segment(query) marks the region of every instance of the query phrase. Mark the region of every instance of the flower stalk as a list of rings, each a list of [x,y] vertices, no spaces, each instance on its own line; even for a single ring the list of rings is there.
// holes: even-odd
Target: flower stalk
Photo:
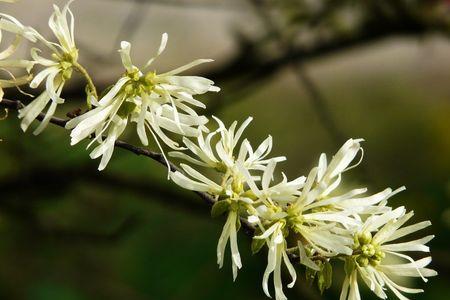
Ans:
[[[85,79],[87,83],[89,91],[89,94],[93,96],[96,100],[98,97],[97,89],[92,79],[92,78],[85,67],[84,67],[79,63],[74,61],[73,65],[74,69],[78,71]],[[87,102],[88,110],[92,110],[92,104],[88,96]]]

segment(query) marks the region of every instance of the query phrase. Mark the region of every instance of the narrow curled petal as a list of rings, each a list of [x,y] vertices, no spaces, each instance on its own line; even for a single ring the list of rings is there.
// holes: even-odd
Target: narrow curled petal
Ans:
[[[144,68],[145,68],[149,67],[158,56],[165,50],[167,44],[168,38],[168,34],[163,32],[160,45],[158,50],[155,56],[150,59],[149,60],[146,64]]]
[[[125,67],[128,72],[132,72],[134,67],[132,63],[130,52],[131,52],[131,45],[130,43],[126,41],[122,41],[121,44],[121,48],[119,51],[122,61],[123,66]]]

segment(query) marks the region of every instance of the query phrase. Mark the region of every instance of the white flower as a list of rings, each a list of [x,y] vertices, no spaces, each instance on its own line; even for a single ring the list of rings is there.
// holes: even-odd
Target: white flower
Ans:
[[[364,152],[359,143],[364,139],[348,139],[333,157],[329,164],[327,164],[327,159],[325,154],[321,154],[315,175],[314,183],[317,195],[317,197],[325,197],[338,187],[341,180],[341,174],[346,171],[357,166],[362,161],[362,154],[360,161],[354,165],[349,167],[350,164],[359,152]]]
[[[172,156],[184,159],[191,163],[204,167],[213,168],[223,174],[222,182],[221,186],[184,163],[180,165],[187,175],[181,173],[177,171],[171,173],[170,176],[173,181],[184,188],[197,191],[208,192],[214,195],[226,193],[229,195],[236,189],[231,186],[237,182],[242,185],[249,184],[251,189],[260,178],[257,176],[250,175],[249,171],[253,170],[262,171],[266,170],[268,165],[271,165],[266,176],[265,182],[269,182],[267,178],[272,177],[275,166],[277,162],[285,160],[285,157],[266,158],[272,149],[272,139],[270,136],[260,144],[260,146],[254,151],[247,139],[242,142],[238,153],[236,149],[239,141],[245,129],[253,118],[248,118],[236,131],[237,121],[233,122],[230,128],[226,129],[224,125],[219,119],[215,118],[219,125],[217,130],[207,135],[206,140],[202,134],[197,137],[198,145],[186,138],[183,139],[186,146],[196,157],[192,157],[181,152],[170,152]],[[281,199],[286,195],[294,196],[303,183],[305,177],[301,177],[292,182],[288,182],[283,173],[284,180],[276,186],[272,187],[270,192],[273,197]],[[213,139],[219,132],[220,136],[214,147],[211,143]]]
[[[346,266],[346,271],[347,275],[344,282],[340,298],[341,300],[350,299],[348,300],[360,299],[358,283],[357,279],[359,275],[368,287],[380,298],[385,299],[387,298],[385,291],[388,287],[400,300],[409,299],[401,293],[420,293],[424,290],[404,287],[393,281],[392,277],[404,276],[409,277],[420,277],[426,282],[428,277],[438,275],[435,271],[426,267],[431,261],[431,257],[415,260],[403,253],[412,251],[429,252],[429,248],[425,245],[435,236],[427,236],[423,238],[407,242],[393,242],[419,230],[427,227],[432,224],[428,221],[402,227],[413,215],[413,211],[405,215],[405,208],[402,207],[385,213],[381,215],[375,215],[368,218],[355,235],[355,242],[352,255],[347,259]],[[389,263],[389,257],[400,258],[405,262],[397,265]]]
[[[203,108],[204,104],[194,99],[193,95],[202,94],[208,91],[219,91],[217,87],[213,86],[213,82],[205,78],[192,76],[174,76],[177,74],[199,64],[211,61],[212,60],[198,60],[167,73],[159,74],[152,72],[143,73],[136,67],[132,63],[130,55],[131,45],[127,42],[122,42],[120,53],[126,72],[117,82],[98,102],[93,98],[93,104],[97,107],[87,113],[68,122],[66,128],[73,129],[71,133],[71,145],[75,144],[95,133],[96,140],[102,141],[102,135],[112,123],[110,122],[117,117],[137,123],[137,132],[142,144],[148,145],[147,131],[149,131],[164,155],[160,140],[173,149],[181,149],[176,141],[172,140],[164,131],[168,131],[188,137],[197,137],[202,130],[207,130],[204,125],[208,122],[206,117],[198,115],[189,105]],[[145,69],[161,54],[167,44],[167,34],[163,34],[160,47],[156,55],[146,64]],[[103,159],[99,169],[104,169],[109,160],[112,148],[101,148],[108,153],[107,159]],[[121,135],[114,135],[116,139]]]
[[[9,68],[16,68],[25,69],[28,74],[29,74],[34,64],[32,61],[21,59],[12,59],[11,57],[16,51],[24,37],[31,42],[37,41],[34,35],[30,34],[30,28],[24,26],[16,19],[11,16],[4,14],[0,14],[0,43],[2,40],[2,31],[6,31],[15,34],[15,39],[6,49],[0,52],[0,68],[10,75],[11,79],[0,79],[0,102],[4,95],[3,88],[16,87],[28,83],[31,79],[30,75],[26,75],[19,77],[15,77]]]
[[[368,215],[380,213],[391,210],[385,205],[388,199],[405,188],[403,187],[393,191],[389,188],[370,196],[360,196],[368,190],[366,188],[356,189],[340,195],[332,195],[341,181],[341,173],[353,167],[348,167],[362,148],[359,143],[361,139],[350,139],[340,149],[328,165],[325,154],[321,155],[318,167],[313,168],[309,174],[299,197],[290,203],[286,210],[289,216],[287,221],[291,229],[302,237],[298,244],[300,255],[301,263],[313,269],[318,268],[306,253],[317,254],[326,257],[331,257],[341,254],[349,255],[352,251],[351,246],[353,242],[351,235],[351,229],[357,227],[362,223],[361,215]]]
[[[237,149],[238,144],[246,127],[251,123],[252,117],[247,118],[237,129],[238,122],[234,121],[228,130],[220,119],[213,117],[218,124],[218,128],[214,132],[207,134],[206,139],[202,133],[197,138],[197,144],[187,138],[183,138],[184,145],[195,155],[195,158],[182,152],[172,152],[169,154],[173,157],[181,158],[191,163],[204,167],[213,168],[222,172],[235,169],[238,164],[249,170],[264,170],[269,160],[267,157],[272,149],[273,142],[271,136],[268,136],[254,151],[248,139],[244,139],[240,145],[239,149]],[[278,162],[285,160],[285,157],[277,157],[272,159]],[[220,139],[213,145],[213,140],[219,133]]]
[[[275,199],[294,199],[298,194],[298,190],[302,185],[305,178],[303,177],[289,183],[286,177],[278,184],[270,188],[266,185],[271,182],[276,163],[285,158],[265,159],[271,150],[272,141],[269,136],[254,152],[247,139],[242,143],[238,154],[236,157],[235,149],[244,130],[251,120],[250,118],[236,131],[237,122],[234,122],[228,130],[220,120],[216,119],[219,124],[219,129],[207,136],[206,141],[203,136],[198,137],[198,145],[185,138],[185,145],[199,158],[193,158],[178,152],[174,156],[183,158],[198,165],[216,169],[222,176],[219,184],[184,163],[180,165],[185,174],[178,171],[172,172],[170,176],[173,181],[184,188],[201,192],[207,192],[215,196],[221,204],[229,203],[228,216],[217,246],[217,259],[219,267],[223,267],[224,254],[226,246],[229,240],[232,257],[233,278],[236,278],[238,269],[242,266],[237,245],[236,233],[238,229],[236,225],[239,219],[240,213],[256,214],[256,209],[252,206],[254,201],[263,196]],[[249,185],[256,185],[255,181],[259,180],[259,176],[251,176],[248,170],[259,171],[264,169],[263,182],[263,192],[256,188],[253,192]],[[218,133],[220,133],[220,139],[215,145],[215,152],[210,140]]]
[[[286,210],[291,202],[295,200],[300,194],[299,189],[302,188],[305,182],[305,177],[299,177],[293,181],[289,182],[283,173],[283,179],[280,183],[272,185],[276,164],[276,160],[270,160],[263,172],[261,180],[261,187],[258,187],[254,178],[247,169],[240,166],[240,170],[245,177],[247,184],[251,189],[256,198],[254,203],[263,203],[256,208],[256,214],[249,217],[249,221],[258,225],[262,232],[262,234],[253,238],[258,239],[266,239],[266,243],[268,247],[268,260],[266,269],[263,278],[263,289],[266,295],[270,297],[268,286],[268,280],[272,272],[275,291],[275,299],[280,300],[287,299],[283,291],[283,286],[281,276],[281,266],[283,262],[286,266],[293,280],[287,286],[292,288],[296,280],[296,272],[290,261],[286,252],[287,244],[284,237],[284,231],[288,230],[289,216]],[[270,227],[265,229],[266,223],[270,223]]]
[[[294,286],[297,277],[295,269],[290,261],[286,251],[286,242],[283,233],[285,225],[285,221],[277,221],[260,235],[253,238],[256,239],[265,239],[268,247],[268,253],[267,266],[264,273],[262,285],[264,292],[268,297],[271,297],[268,285],[268,281],[271,273],[273,273],[273,280],[275,292],[275,300],[288,300],[283,291],[283,286],[281,274],[282,274],[281,268],[283,261],[287,268],[292,280],[288,285],[289,289]]]
[[[342,225],[351,225],[355,226],[359,223],[348,215],[349,213],[341,211],[329,211],[325,209],[313,209],[303,205],[305,197],[304,195],[308,194],[313,176],[309,176],[306,182],[304,177],[300,177],[289,184],[285,178],[280,184],[271,186],[275,166],[275,162],[270,162],[263,174],[260,189],[251,178],[249,173],[244,169],[240,169],[245,175],[248,183],[258,200],[263,201],[264,205],[263,207],[266,215],[264,219],[275,218],[267,215],[267,211],[283,210],[282,214],[276,217],[285,219],[288,227],[301,236],[302,240],[314,253],[318,253],[323,256],[334,256],[341,253],[350,254],[352,241],[350,235]],[[314,269],[319,269],[307,256],[301,255],[302,263]],[[299,250],[302,251],[305,247],[299,239]],[[303,187],[301,195],[299,189]],[[261,206],[256,210],[261,211]]]
[[[207,121],[205,117],[200,117],[190,106],[205,108],[203,103],[193,98],[193,96],[206,93],[207,91],[216,92],[220,91],[219,87],[213,86],[214,82],[206,78],[195,76],[179,76],[178,74],[198,65],[213,61],[209,59],[199,59],[168,72],[158,74],[154,71],[149,71],[144,74],[137,67],[133,65],[130,55],[131,47],[129,43],[124,41],[121,45],[120,53],[129,78],[128,84],[123,88],[133,92],[131,96],[138,97],[141,103],[134,112],[134,120],[137,124],[139,137],[144,145],[148,145],[148,141],[146,133],[146,126],[152,134],[156,133],[168,146],[174,149],[178,149],[178,143],[167,137],[160,129],[161,127],[170,131],[187,136],[197,136],[201,132],[197,130],[193,132],[191,127],[199,126],[203,129],[203,126]],[[150,59],[143,68],[144,71],[149,68],[154,60],[164,51],[168,40],[168,36],[165,32],[162,36],[161,44],[155,56]],[[184,112],[179,113],[178,109]],[[162,118],[162,120],[157,120],[157,118]]]
[[[217,201],[228,206],[227,209],[227,220],[224,226],[217,245],[217,261],[219,268],[223,267],[226,247],[229,241],[231,250],[233,278],[235,280],[237,276],[237,272],[242,266],[240,255],[237,244],[237,233],[240,224],[239,217],[239,211],[251,209],[252,199],[248,198],[245,193],[245,182],[241,181],[242,177],[235,174],[230,174],[224,175],[221,186],[186,164],[180,164],[186,175],[178,171],[170,173],[170,178],[177,184],[186,189],[201,192],[207,192],[216,196]],[[225,199],[218,200],[220,195]]]
[[[106,134],[106,138],[99,141],[100,144],[91,152],[90,156],[93,160],[101,157],[101,161],[98,169],[103,170],[111,158],[114,150],[116,140],[122,134],[126,127],[128,122],[128,118],[122,118],[116,115],[112,118],[110,123],[108,127],[108,131]]]
[[[299,177],[292,181],[288,181],[286,175],[282,172],[282,181],[272,186],[271,183],[274,178],[274,172],[276,168],[277,160],[271,158],[265,168],[261,180],[261,188],[258,187],[255,180],[256,177],[251,175],[249,171],[240,164],[239,165],[240,172],[245,176],[248,185],[258,200],[265,202],[268,201],[268,205],[282,204],[281,205],[289,203],[296,199],[300,194],[299,189],[303,187],[306,178],[303,176]]]
[[[230,244],[231,258],[232,264],[233,280],[236,280],[237,276],[238,269],[242,269],[242,264],[237,241],[237,224],[240,224],[238,212],[233,210],[230,210],[227,217],[227,220],[224,226],[217,245],[217,261],[219,268],[223,268],[223,264],[225,255],[225,249],[229,240]]]
[[[313,208],[323,206],[328,206],[333,210],[346,210],[352,213],[355,218],[359,218],[359,215],[381,213],[391,209],[385,206],[388,199],[404,189],[406,188],[402,187],[395,190],[388,188],[374,195],[361,197],[367,191],[366,187],[352,190],[342,195],[336,196],[331,196],[332,192],[337,190],[342,178],[342,173],[355,167],[362,161],[363,154],[358,162],[349,167],[350,164],[355,158],[359,152],[363,153],[363,148],[361,148],[360,143],[364,139],[349,139],[338,151],[329,164],[327,164],[327,159],[325,154],[321,154],[318,166],[311,171],[308,177],[309,185],[307,185],[308,189],[303,191],[304,205]]]
[[[207,192],[213,195],[218,195],[222,193],[224,189],[223,187],[208,178],[188,165],[184,164],[180,164],[181,168],[185,171],[186,175],[178,171],[172,172],[169,177],[178,185],[186,189],[201,192]]]
[[[19,111],[19,118],[23,119],[21,123],[22,130],[26,131],[30,125],[47,106],[50,101],[52,101],[41,123],[33,133],[37,135],[45,129],[56,110],[58,104],[64,103],[64,99],[60,97],[65,82],[71,78],[74,65],[77,63],[78,55],[78,50],[75,45],[74,38],[74,18],[69,6],[73,0],[67,3],[61,11],[58,6],[54,5],[54,11],[49,20],[49,26],[59,42],[57,43],[49,42],[42,36],[33,29],[32,33],[38,40],[46,45],[52,52],[52,59],[43,58],[39,54],[40,50],[36,48],[31,49],[31,55],[35,63],[44,67],[42,71],[37,74],[30,84],[30,88],[37,88],[45,79],[45,91],[27,106]]]

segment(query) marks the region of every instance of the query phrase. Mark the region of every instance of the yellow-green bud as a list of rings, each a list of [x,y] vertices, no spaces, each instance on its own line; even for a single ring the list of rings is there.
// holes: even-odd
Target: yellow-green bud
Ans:
[[[359,256],[356,260],[359,266],[361,267],[365,267],[369,265],[369,260],[368,258],[363,256]]]
[[[359,243],[363,245],[365,244],[369,244],[371,242],[372,238],[372,236],[370,232],[363,232],[359,234],[358,239]]]
[[[62,73],[62,76],[63,80],[69,80],[71,78],[72,74],[72,69],[70,68],[66,69],[64,69]]]
[[[59,62],[60,58],[56,53],[52,53],[51,56],[54,60],[58,60]]]
[[[376,259],[371,259],[370,261],[370,265],[374,266],[375,267],[379,265],[380,265],[381,261],[382,260]]]
[[[373,245],[371,244],[366,244],[361,247],[361,249],[363,253],[366,257],[371,257],[375,255],[375,249]]]
[[[154,72],[148,72],[145,76],[144,78],[146,83],[152,85],[156,84],[155,83],[154,80],[156,76],[156,73]]]
[[[230,205],[230,209],[233,211],[238,211],[239,209],[239,203],[236,201],[231,201]]]
[[[226,172],[228,168],[224,163],[219,162],[219,164],[218,162],[215,166],[215,169],[219,172],[223,173],[227,173]]]
[[[124,88],[125,93],[129,95],[133,93],[134,89],[133,85],[131,84],[127,84]]]
[[[61,68],[64,70],[66,70],[72,67],[72,63],[66,61],[62,61],[60,64]]]
[[[235,194],[240,194],[243,190],[243,184],[241,180],[239,180],[235,179],[234,181],[233,179],[232,186],[233,192],[237,193]]]
[[[375,254],[376,258],[379,259],[384,259],[386,255],[385,254],[383,251],[379,250],[377,250]]]

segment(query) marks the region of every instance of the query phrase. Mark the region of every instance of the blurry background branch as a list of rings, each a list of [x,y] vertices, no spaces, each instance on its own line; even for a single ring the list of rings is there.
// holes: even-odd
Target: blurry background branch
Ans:
[[[266,29],[261,38],[255,40],[239,35],[241,48],[234,58],[220,68],[205,74],[220,83],[232,80],[236,83],[224,91],[225,95],[238,90],[255,88],[289,64],[298,63],[304,63],[312,59],[376,42],[380,40],[394,36],[420,37],[425,34],[436,33],[448,35],[450,31],[450,19],[448,13],[439,14],[430,2],[422,1],[415,1],[413,7],[409,7],[402,1],[322,1],[318,8],[314,8],[313,2],[309,1],[275,1],[253,0],[253,5],[257,13],[262,16],[262,21],[266,23]],[[300,67],[297,73],[312,97],[317,113],[324,117],[326,126],[335,139],[342,139],[342,135],[336,127],[324,105],[324,101],[318,92],[316,87]],[[268,55],[265,48],[271,45],[274,40],[278,43],[283,40],[275,56]],[[215,112],[227,103],[224,99],[212,103],[209,107],[210,112]],[[274,15],[278,21],[277,25],[272,19]],[[308,41],[302,43],[302,34]],[[307,2],[313,7],[307,9]],[[301,9],[302,2],[306,9]],[[289,35],[281,38],[280,34]],[[298,5],[297,9],[292,7]]]
[[[311,105],[335,144],[338,145],[344,141],[347,135],[345,135],[341,132],[326,104],[326,101],[321,94],[319,89],[304,69],[301,58],[291,64],[297,79],[302,86],[307,90]],[[258,0],[250,0],[259,16],[261,21],[264,25],[267,33],[275,39],[278,47],[283,52],[290,56],[294,50],[293,42],[295,41],[294,37],[284,34],[289,33],[278,27],[270,12],[266,7],[264,1]]]

